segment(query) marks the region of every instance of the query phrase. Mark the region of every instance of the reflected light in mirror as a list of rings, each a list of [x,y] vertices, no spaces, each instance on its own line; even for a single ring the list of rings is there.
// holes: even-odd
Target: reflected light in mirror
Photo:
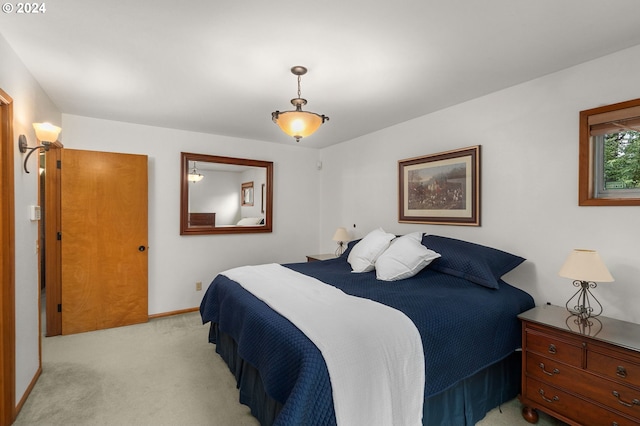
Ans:
[[[196,166],[196,162],[194,160],[194,165],[192,171],[190,172],[188,176],[188,180],[193,183],[201,181],[204,177],[202,174],[198,173]]]

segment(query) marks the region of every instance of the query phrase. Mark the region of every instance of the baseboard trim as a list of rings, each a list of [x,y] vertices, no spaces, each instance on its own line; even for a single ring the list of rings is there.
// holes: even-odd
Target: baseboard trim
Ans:
[[[40,366],[37,370],[32,380],[21,399],[18,403],[15,409],[15,420],[23,407],[35,386],[42,372],[42,367]]]
[[[180,310],[174,311],[155,314],[149,315],[149,320],[159,318],[167,317],[186,313],[194,312],[199,310],[198,306],[197,307],[191,308]]]

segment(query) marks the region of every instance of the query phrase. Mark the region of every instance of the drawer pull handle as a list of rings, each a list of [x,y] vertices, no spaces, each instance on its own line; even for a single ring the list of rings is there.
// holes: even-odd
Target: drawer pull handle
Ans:
[[[624,366],[618,366],[616,371],[616,375],[622,378],[626,378],[627,374],[626,370]]]
[[[623,401],[620,397],[620,395],[617,391],[613,391],[612,394],[617,398],[619,403],[627,407],[633,407],[633,405],[640,405],[640,400],[636,399],[633,399],[631,403]]]
[[[561,372],[556,368],[554,368],[551,373],[545,369],[545,367],[544,363],[540,363],[539,366],[542,369],[543,373],[549,376],[553,376],[554,374],[558,374]]]
[[[551,403],[558,401],[559,401],[559,397],[557,395],[550,399],[545,396],[545,393],[543,389],[539,389],[539,393],[544,401]]]
[[[554,344],[550,344],[548,350],[548,352],[552,354],[556,354],[557,352],[557,350]]]

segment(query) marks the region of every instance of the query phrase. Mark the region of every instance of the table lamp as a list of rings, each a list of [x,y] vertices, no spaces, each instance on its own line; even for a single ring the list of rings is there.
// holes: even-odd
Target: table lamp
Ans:
[[[341,256],[344,250],[345,243],[349,241],[350,239],[348,232],[345,227],[339,227],[335,232],[332,240],[338,242],[338,247],[335,252],[336,256]]]
[[[572,314],[586,320],[591,317],[595,317],[601,314],[603,309],[600,303],[590,290],[597,287],[596,282],[613,282],[614,279],[596,251],[594,250],[574,249],[569,255],[559,272],[559,276],[572,279],[574,287],[580,287],[578,291],[567,301],[566,306],[567,310]],[[591,307],[591,299],[597,304],[597,308]]]

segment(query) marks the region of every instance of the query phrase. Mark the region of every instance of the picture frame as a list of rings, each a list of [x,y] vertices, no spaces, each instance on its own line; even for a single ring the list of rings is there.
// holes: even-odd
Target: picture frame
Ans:
[[[419,157],[398,160],[399,223],[413,223],[480,226],[480,160],[481,146],[478,145]]]
[[[250,182],[246,182],[241,184],[241,193],[242,201],[241,206],[254,206],[254,194],[253,181]]]

